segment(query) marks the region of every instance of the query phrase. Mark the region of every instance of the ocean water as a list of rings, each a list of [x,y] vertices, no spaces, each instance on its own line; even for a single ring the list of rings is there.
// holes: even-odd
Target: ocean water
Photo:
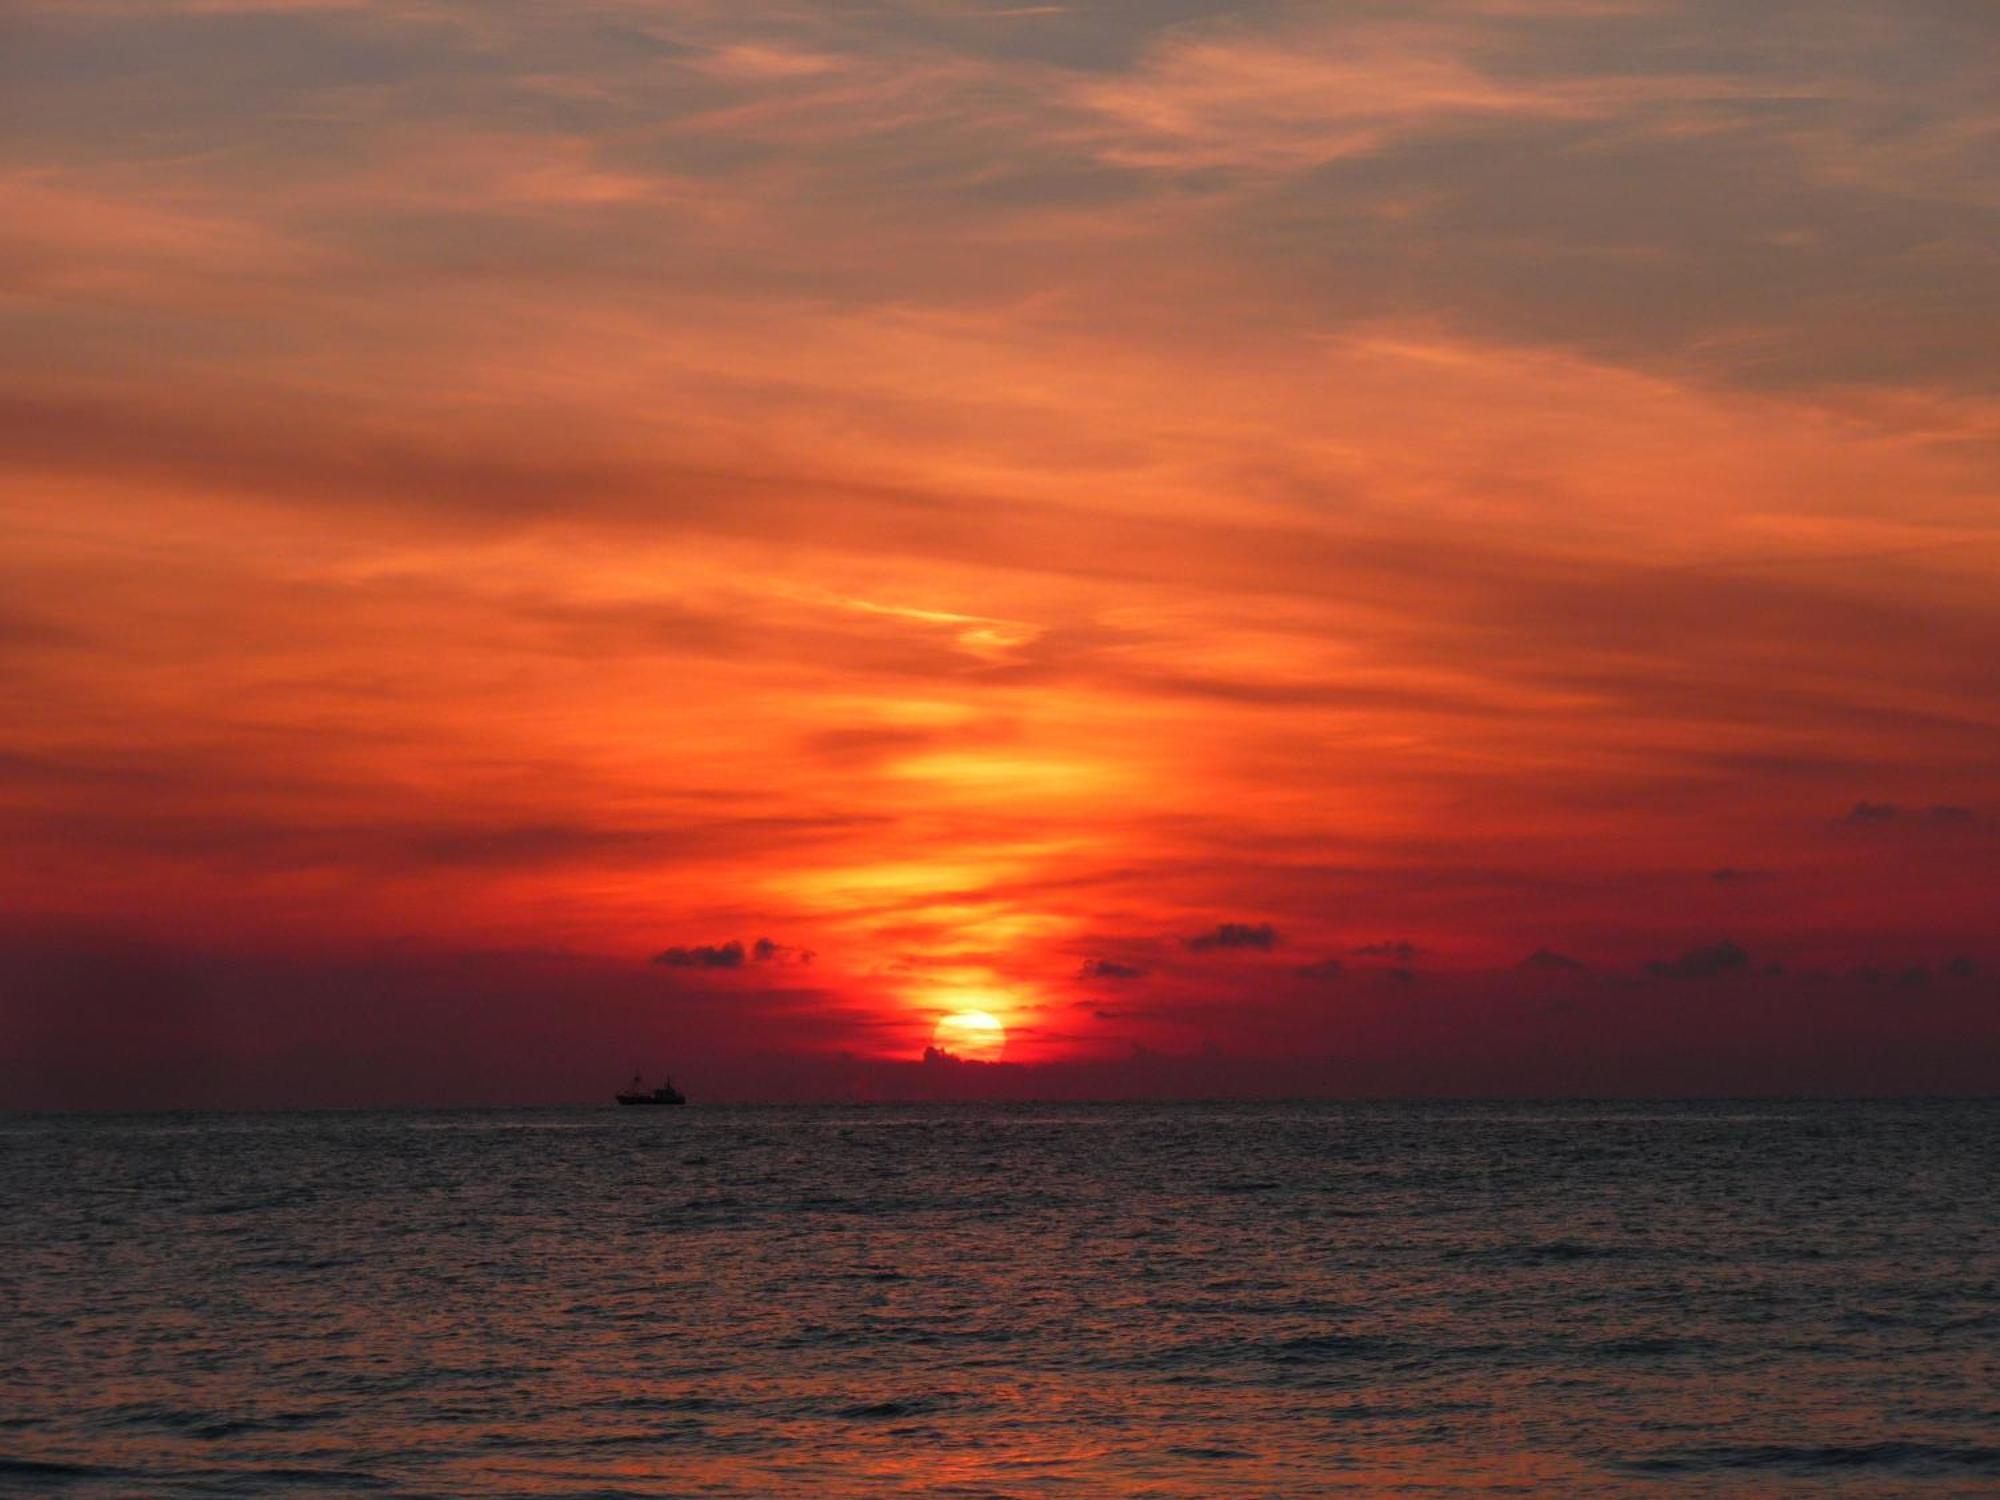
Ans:
[[[1997,1495],[2000,1482],[2000,1104],[978,1106],[0,1117],[0,1491],[38,1495],[247,1496],[1670,1494]]]

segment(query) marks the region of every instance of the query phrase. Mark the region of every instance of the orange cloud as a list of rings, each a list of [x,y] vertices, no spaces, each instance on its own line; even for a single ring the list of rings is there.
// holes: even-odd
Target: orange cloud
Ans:
[[[763,1056],[771,1017],[812,1057],[915,1057],[946,1001],[1001,1017],[1011,1060],[1037,1066],[1212,1044],[1274,1055],[1351,1036],[1379,1050],[1443,1045],[1387,994],[1467,994],[1538,950],[1575,955],[1602,978],[1728,941],[1794,966],[1989,961],[2000,542],[1992,517],[1991,209],[1961,150],[1989,120],[1939,39],[1882,6],[1791,62],[1708,11],[1700,75],[1632,61],[1693,23],[1685,6],[1470,3],[1176,27],[1043,7],[984,17],[633,7],[617,47],[580,18],[437,6],[193,7],[158,21],[168,62],[137,78],[119,60],[141,13],[116,4],[23,11],[19,108],[41,122],[0,163],[8,353],[0,356],[0,683],[13,709],[0,732],[0,899],[31,922],[274,962],[415,940],[428,953],[552,952],[680,988],[718,1055]],[[814,965],[727,965],[699,998],[649,955],[765,932],[819,955]],[[1933,79],[1920,127],[1893,140],[1913,179],[1850,144],[1906,76]],[[1964,808],[1966,826],[1861,837],[1840,818],[1856,804]],[[1222,923],[1285,938],[1201,957],[1179,940]],[[1425,951],[1408,965],[1355,956],[1388,932]]]

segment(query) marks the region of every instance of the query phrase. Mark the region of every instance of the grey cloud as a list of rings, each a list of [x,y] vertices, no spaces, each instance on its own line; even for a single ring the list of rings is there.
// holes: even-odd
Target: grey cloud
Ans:
[[[733,939],[722,943],[670,947],[653,956],[652,963],[670,967],[733,970],[740,969],[748,963],[763,965],[810,965],[816,956],[812,950],[781,944],[767,937],[759,937],[747,946],[740,940]]]
[[[1674,980],[1695,980],[1742,975],[1751,971],[1751,955],[1744,948],[1732,941],[1725,940],[1709,945],[1690,949],[1674,959],[1655,961],[1646,965],[1647,972],[1657,977]]]
[[[1300,966],[1294,970],[1295,976],[1312,982],[1323,983],[1335,981],[1342,977],[1345,972],[1345,964],[1338,958],[1329,957],[1318,961]]]
[[[1268,923],[1256,924],[1225,922],[1218,925],[1213,931],[1184,939],[1185,946],[1194,952],[1218,950],[1250,950],[1269,951],[1278,945],[1280,938],[1274,926]]]
[[[1423,954],[1424,949],[1406,940],[1389,940],[1362,945],[1352,951],[1360,956],[1392,959],[1399,963],[1407,964]]]
[[[1102,958],[1086,960],[1080,967],[1078,978],[1119,981],[1133,980],[1145,977],[1148,971],[1140,966]]]
[[[1939,828],[1966,827],[1978,822],[1978,815],[1970,807],[1954,804],[1934,804],[1923,807],[1905,807],[1895,803],[1865,801],[1857,801],[1842,820],[1845,824],[1856,826],[1879,826],[1890,824]]]
[[[810,965],[817,956],[813,950],[780,944],[766,937],[758,937],[750,949],[750,956],[753,962]]]
[[[1902,810],[1894,804],[1858,801],[1844,818],[1847,823],[1861,825],[1881,823],[1891,821],[1900,816]]]
[[[1709,877],[1712,882],[1721,885],[1734,885],[1763,882],[1772,878],[1770,872],[1761,870],[1724,866],[1711,871]]]
[[[718,945],[699,945],[670,947],[655,955],[651,962],[670,967],[712,969],[740,969],[745,963],[745,947],[740,941],[732,940]]]
[[[1588,965],[1572,957],[1543,947],[1523,958],[1518,967],[1524,970],[1552,974],[1577,974],[1589,972]]]

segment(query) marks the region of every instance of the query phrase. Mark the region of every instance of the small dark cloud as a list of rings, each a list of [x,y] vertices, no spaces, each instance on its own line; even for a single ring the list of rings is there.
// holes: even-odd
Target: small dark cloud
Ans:
[[[1740,975],[1751,968],[1751,955],[1738,944],[1726,940],[1714,944],[1690,949],[1674,959],[1651,962],[1646,966],[1647,972],[1657,977],[1675,980],[1695,980]]]
[[[1862,825],[1879,824],[1895,820],[1902,811],[1896,804],[1857,801],[1843,820],[1849,824]]]
[[[780,944],[766,937],[759,937],[751,947],[750,955],[753,962],[810,965],[816,956],[813,950]]]
[[[1220,924],[1211,932],[1184,939],[1185,946],[1194,951],[1201,952],[1219,949],[1239,949],[1268,951],[1276,947],[1280,941],[1279,934],[1270,923],[1254,924],[1226,922]]]
[[[1424,952],[1422,948],[1406,940],[1389,940],[1359,946],[1353,950],[1356,955],[1389,959],[1405,965],[1412,962]]]
[[[1978,977],[1980,971],[1977,963],[1969,957],[1961,955],[1948,960],[1942,967],[1942,971],[1947,978],[1956,981],[1966,981]]]
[[[669,967],[711,969],[740,969],[745,961],[745,948],[741,942],[733,940],[719,945],[699,945],[670,947],[655,955],[651,962]]]
[[[1968,825],[1976,821],[1976,815],[1972,809],[1957,805],[1941,804],[1932,806],[1924,810],[1924,820],[1929,823],[1953,826]]]
[[[1323,983],[1333,982],[1341,978],[1347,968],[1341,959],[1330,957],[1320,961],[1300,966],[1293,971],[1298,978],[1314,982]]]
[[[766,937],[759,937],[747,947],[740,939],[722,943],[670,947],[655,955],[652,963],[671,967],[732,970],[744,968],[746,962],[763,965],[810,965],[816,956],[812,950],[782,944]]]
[[[1386,981],[1399,985],[1411,985],[1416,983],[1419,976],[1415,970],[1402,966],[1393,966],[1379,971],[1380,977]]]
[[[1078,977],[1089,980],[1129,981],[1145,977],[1148,971],[1140,966],[1107,959],[1098,958],[1086,960],[1080,968]]]
[[[1525,970],[1544,973],[1577,974],[1588,972],[1588,965],[1572,957],[1543,947],[1525,957],[1517,967]]]

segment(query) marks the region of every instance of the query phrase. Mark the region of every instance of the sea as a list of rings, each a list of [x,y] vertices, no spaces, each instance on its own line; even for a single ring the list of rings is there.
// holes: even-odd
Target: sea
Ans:
[[[637,1496],[2000,1495],[2000,1102],[1975,1102],[1014,1105],[0,1116],[0,1493],[42,1496]]]

